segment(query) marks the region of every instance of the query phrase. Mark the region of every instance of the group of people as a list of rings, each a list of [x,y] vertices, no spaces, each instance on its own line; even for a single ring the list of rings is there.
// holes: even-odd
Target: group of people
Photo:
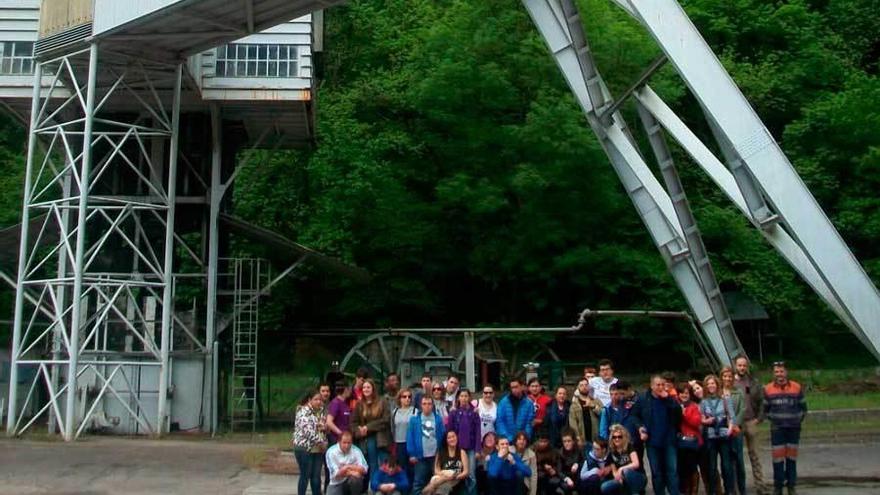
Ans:
[[[313,495],[324,493],[328,495],[357,495],[367,492],[391,495],[506,494],[535,495],[600,495],[644,493],[647,483],[645,453],[650,467],[652,486],[655,494],[697,494],[701,485],[707,494],[747,494],[744,452],[747,448],[758,495],[770,492],[764,481],[756,441],[756,424],[765,419],[770,422],[773,463],[773,493],[795,495],[797,447],[806,405],[801,386],[788,378],[784,362],[773,363],[774,381],[763,386],[750,374],[748,358],[739,355],[732,366],[698,380],[678,382],[672,372],[652,376],[649,389],[641,393],[615,377],[611,360],[600,360],[598,369],[587,367],[572,396],[564,385],[547,394],[538,378],[509,380],[507,393],[496,403],[495,388],[486,384],[477,398],[454,375],[439,383],[426,373],[412,388],[401,388],[398,374],[387,375],[382,392],[364,369],[358,371],[353,386],[340,382],[322,385],[297,409],[292,442],[300,471],[298,494],[304,495],[309,484]]]

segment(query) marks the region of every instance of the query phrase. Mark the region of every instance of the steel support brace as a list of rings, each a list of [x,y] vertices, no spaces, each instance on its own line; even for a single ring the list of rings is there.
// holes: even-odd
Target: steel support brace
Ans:
[[[475,357],[475,335],[473,331],[464,332],[465,367],[465,382],[468,389],[472,391],[473,394],[476,394],[476,380]]]
[[[23,284],[26,277],[27,260],[29,251],[28,247],[30,216],[30,205],[36,147],[38,136],[35,130],[37,126],[42,80],[42,63],[36,62],[34,70],[34,79],[30,118],[30,124],[23,195],[23,202],[16,287],[14,312],[13,335],[11,350],[7,418],[7,434],[11,436],[15,434],[15,428],[18,418],[18,375],[19,367],[17,363],[21,345],[26,289]]]
[[[161,340],[160,341],[161,365],[159,373],[158,421],[156,431],[160,435],[166,432],[169,416],[169,404],[168,400],[170,376],[170,340],[172,321],[174,311],[173,296],[174,285],[173,280],[174,240],[177,170],[179,147],[179,133],[182,75],[183,64],[178,64],[174,74],[174,88],[168,170],[168,182],[167,189],[168,207],[165,228],[164,269]]]
[[[722,146],[729,144],[779,216],[779,222],[802,249],[839,304],[841,310],[848,313],[855,335],[880,359],[880,294],[773,138],[751,106],[678,3],[674,0],[629,1],[634,16],[647,28],[702,106],[710,121],[717,129]],[[763,219],[755,218],[760,224]]]
[[[87,234],[86,224],[88,219],[88,202],[91,183],[92,138],[94,119],[98,58],[98,45],[93,43],[89,49],[89,54],[86,102],[84,110],[83,150],[81,160],[79,176],[79,194],[75,260],[73,268],[74,278],[71,303],[72,304],[68,355],[67,390],[65,411],[64,436],[65,441],[73,441],[77,427],[75,421],[78,369],[78,361],[80,352],[79,335],[82,307],[85,245]]]
[[[711,151],[662,100],[648,85],[647,86],[637,91],[635,95],[640,105],[652,114],[664,128],[682,147],[691,158],[709,177],[741,212],[745,216],[749,219],[764,237],[786,260],[826,303],[849,328],[856,329],[848,313],[844,311],[836,297],[803,250],[783,228],[763,229],[753,218],[740,189],[730,172]]]
[[[658,164],[668,192],[670,196],[694,262],[696,266],[696,271],[709,303],[712,314],[725,341],[725,346],[734,356],[744,351],[736,335],[725,303],[695,218],[691,209],[672,156],[664,137],[662,128],[649,111],[640,104],[636,104],[639,117],[648,136],[649,142]]]
[[[612,104],[591,55],[579,16],[572,0],[524,0],[524,4],[549,47],[592,128],[609,157],[614,168],[692,311],[700,323],[701,329],[719,360],[726,362],[738,348],[728,348],[726,342],[735,341],[736,337],[723,337],[706,294],[697,274],[697,268],[690,256],[682,229],[669,196],[651,172],[635,145],[619,112],[609,115],[610,119],[602,119],[598,116]]]
[[[210,186],[210,204],[208,226],[208,259],[206,321],[206,348],[216,349],[217,321],[217,297],[219,258],[219,214],[224,191],[221,182],[222,160],[222,122],[219,106],[213,102],[210,107],[211,113],[212,147],[212,156]],[[211,385],[209,393],[210,411],[210,433],[216,433],[218,417],[218,391],[216,387],[219,378],[216,374],[216,352],[211,354]]]

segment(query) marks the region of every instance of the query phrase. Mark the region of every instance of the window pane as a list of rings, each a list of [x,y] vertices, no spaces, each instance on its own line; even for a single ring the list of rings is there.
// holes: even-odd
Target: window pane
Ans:
[[[277,60],[278,58],[278,53],[279,49],[278,45],[271,45],[269,48],[269,58],[273,60]]]
[[[268,69],[269,69],[268,76],[271,77],[277,77],[278,75],[278,63],[276,62],[269,62]]]
[[[279,65],[279,77],[287,77],[288,75],[288,62],[284,61],[281,61]]]
[[[256,60],[257,56],[257,46],[255,45],[248,45],[248,50],[247,55],[249,60]]]
[[[257,65],[256,61],[249,61],[247,64],[247,76],[256,76],[257,66]]]
[[[259,61],[258,64],[257,75],[265,77],[268,73],[267,64],[267,62],[263,61]]]
[[[246,76],[246,62],[242,61],[238,61],[236,65],[236,76],[242,77]]]
[[[224,61],[218,61],[216,64],[216,68],[215,72],[217,76],[221,76],[225,75],[226,67],[226,62]]]
[[[259,59],[264,61],[267,57],[267,46],[265,45],[259,45]]]

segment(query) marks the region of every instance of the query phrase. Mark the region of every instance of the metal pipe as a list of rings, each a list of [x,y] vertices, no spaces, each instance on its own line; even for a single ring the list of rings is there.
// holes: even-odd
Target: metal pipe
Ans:
[[[464,332],[465,363],[466,383],[469,390],[474,391],[476,390],[475,369],[475,337],[474,332]]]
[[[92,156],[92,138],[96,89],[98,57],[98,44],[92,43],[89,48],[89,61],[86,104],[84,111],[83,152],[81,157],[80,178],[80,195],[78,209],[76,248],[74,267],[74,282],[71,303],[71,333],[69,341],[69,355],[64,432],[65,441],[73,441],[76,427],[74,423],[78,373],[79,343],[79,331],[82,308],[82,292],[84,269],[85,244],[87,233],[86,225],[88,218],[88,199],[90,187],[90,171]]]
[[[224,190],[221,186],[222,144],[222,123],[219,107],[215,102],[210,105],[211,115],[212,139],[212,154],[210,195],[208,257],[206,320],[206,347],[214,347],[214,351],[208,360],[212,375],[211,381],[212,385],[209,389],[209,396],[211,415],[210,432],[216,435],[216,427],[217,389],[213,386],[217,383],[216,348],[216,313],[219,254],[219,212]]]
[[[172,274],[173,270],[176,185],[179,141],[179,133],[182,75],[182,63],[176,66],[174,94],[172,106],[172,133],[169,148],[168,186],[167,188],[168,204],[164,251],[164,281],[162,322],[160,351],[161,355],[161,364],[159,375],[158,418],[156,433],[160,436],[164,433],[169,407],[167,398],[170,370],[169,355],[172,319],[173,313],[173,281]]]
[[[31,116],[26,165],[20,238],[17,282],[16,286],[13,331],[9,380],[7,423],[7,434],[11,436],[15,433],[15,426],[17,419],[18,356],[20,348],[23,320],[24,300],[26,286],[22,283],[26,274],[27,253],[30,217],[30,207],[34,156],[36,149],[37,136],[35,132],[39,110],[42,81],[42,64],[36,63],[34,71],[34,82],[31,106]]]
[[[212,403],[211,414],[211,430],[212,438],[217,435],[218,427],[218,402],[217,398],[219,387],[219,342],[214,340],[213,344],[212,375],[211,394],[214,399]]]

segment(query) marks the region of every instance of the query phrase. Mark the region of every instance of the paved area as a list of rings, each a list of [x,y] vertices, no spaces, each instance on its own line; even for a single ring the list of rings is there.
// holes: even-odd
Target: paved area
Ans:
[[[208,441],[127,439],[102,437],[87,439],[74,444],[43,441],[0,440],[0,495],[29,495],[33,494],[78,495],[204,494],[217,495],[296,495],[296,476],[262,474],[248,468],[263,451],[262,446]],[[880,494],[880,442],[838,444],[811,444],[802,446],[799,468],[802,479],[800,495],[833,495]],[[770,473],[769,452],[764,452],[765,471]]]

